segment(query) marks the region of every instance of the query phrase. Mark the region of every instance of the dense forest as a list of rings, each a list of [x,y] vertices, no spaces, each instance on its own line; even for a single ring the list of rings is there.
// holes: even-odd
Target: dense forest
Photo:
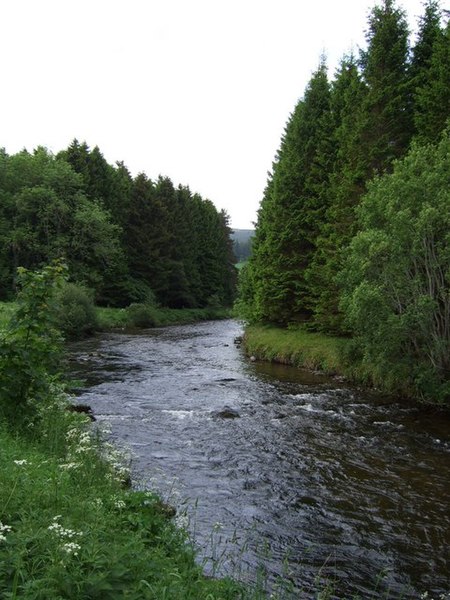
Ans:
[[[175,187],[168,177],[160,177],[154,182],[142,173],[133,178],[123,163],[110,165],[97,147],[90,149],[87,144],[74,140],[67,149],[54,155],[41,146],[31,153],[25,150],[10,156],[0,149],[0,300],[10,299],[15,292],[17,267],[38,268],[54,259],[63,258],[69,268],[70,280],[94,291],[96,303],[113,306],[125,306],[131,303],[153,301],[172,308],[230,305],[233,301],[236,275],[235,262],[226,212],[217,212],[213,203],[183,186]]]
[[[344,56],[332,81],[323,58],[287,122],[260,206],[251,259],[241,273],[238,309],[250,321],[304,328],[353,338],[351,359],[366,365],[374,382],[441,402],[450,398],[450,27],[437,1],[428,0],[418,24],[418,31],[412,43],[404,11],[391,0],[384,0],[369,13],[365,48],[357,55]]]
[[[254,229],[234,229],[231,234],[233,242],[233,250],[236,257],[237,262],[243,263],[248,260],[251,255],[252,240],[254,233]]]

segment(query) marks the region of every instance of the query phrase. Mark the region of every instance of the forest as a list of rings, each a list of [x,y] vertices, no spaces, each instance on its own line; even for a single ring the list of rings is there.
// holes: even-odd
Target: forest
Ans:
[[[368,380],[385,389],[438,402],[449,402],[450,390],[450,25],[436,0],[427,1],[413,40],[404,11],[392,0],[383,0],[369,14],[365,49],[343,57],[333,79],[329,78],[326,61],[323,57],[286,124],[260,206],[250,261],[240,273],[238,312],[252,323],[266,323],[351,338],[347,359],[363,366]]]
[[[236,279],[235,261],[227,213],[217,210],[212,202],[182,186],[175,187],[170,179],[161,176],[154,182],[142,172],[133,178],[122,161],[112,166],[105,159],[98,147],[92,149],[75,139],[68,148],[54,155],[43,147],[9,156],[4,150],[0,150],[0,300],[9,300],[15,295],[17,268],[38,269],[60,258],[68,265],[70,281],[93,292],[97,305],[123,307],[132,303],[149,302],[172,308],[193,308],[211,306],[229,306],[233,302]]]

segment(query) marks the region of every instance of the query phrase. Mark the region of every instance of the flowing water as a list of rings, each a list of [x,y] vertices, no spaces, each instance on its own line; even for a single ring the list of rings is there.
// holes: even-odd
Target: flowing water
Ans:
[[[340,382],[284,366],[250,362],[233,342],[243,332],[237,321],[219,321],[145,331],[138,334],[108,333],[71,346],[72,376],[85,379],[76,401],[90,405],[99,421],[109,421],[116,442],[128,446],[133,454],[133,475],[138,485],[156,488],[182,512],[187,505],[190,527],[207,569],[213,569],[209,557],[219,559],[219,574],[230,573],[252,580],[259,565],[264,565],[267,580],[273,584],[280,575],[295,588],[295,598],[312,598],[317,579],[335,581],[336,598],[350,598],[358,593],[363,598],[419,598],[425,590],[433,597],[450,592],[450,512],[449,507],[450,419],[444,414],[353,389]],[[226,407],[233,409],[235,418],[224,418],[217,414]]]

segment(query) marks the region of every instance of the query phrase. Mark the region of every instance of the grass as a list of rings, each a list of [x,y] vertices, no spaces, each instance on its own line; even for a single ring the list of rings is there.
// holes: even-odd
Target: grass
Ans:
[[[329,374],[346,374],[346,367],[342,355],[348,343],[347,339],[327,336],[319,333],[309,332],[301,328],[283,329],[266,325],[251,325],[246,328],[244,341],[247,353],[258,359],[282,363],[314,370],[319,370]]]
[[[128,599],[213,600],[245,597],[241,586],[234,581],[205,578],[195,560],[195,553],[187,541],[187,535],[168,518],[168,511],[154,493],[124,489],[125,470],[122,456],[114,447],[101,440],[80,415],[67,411],[61,399],[44,410],[38,435],[19,437],[0,425],[0,447],[2,459],[0,465],[0,598],[34,599]]]
[[[223,308],[172,309],[149,306],[148,309],[151,313],[152,319],[152,326],[162,326],[193,323],[204,320],[229,318],[230,314],[230,310]],[[96,307],[98,326],[99,330],[106,330],[118,328],[122,329],[133,328],[134,324],[129,311],[124,308],[116,308]]]
[[[176,309],[150,307],[154,320],[153,326],[162,326],[193,323],[204,320],[219,319],[229,318],[231,314],[229,309],[223,308]],[[98,330],[124,329],[133,328],[133,324],[128,309],[122,308],[96,307],[96,313],[98,326]],[[0,302],[0,330],[5,327],[16,307],[16,303],[12,302]]]

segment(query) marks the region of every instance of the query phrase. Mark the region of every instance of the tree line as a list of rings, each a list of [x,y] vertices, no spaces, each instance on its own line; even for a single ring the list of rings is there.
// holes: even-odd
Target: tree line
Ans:
[[[236,272],[227,213],[217,210],[212,202],[182,186],[175,187],[170,179],[161,176],[154,182],[142,172],[133,178],[122,161],[112,165],[107,162],[97,146],[92,149],[75,139],[68,148],[54,155],[43,147],[10,155],[0,149],[0,299],[9,300],[15,292],[17,267],[39,268],[57,258],[63,258],[68,266],[71,280],[94,291],[96,301],[102,305],[125,306],[131,303],[153,301],[172,308],[229,305],[233,302]]]
[[[286,125],[259,209],[252,257],[241,275],[238,309],[250,321],[270,322],[284,326],[298,324],[327,333],[353,336],[353,359],[368,366],[373,380],[390,381],[390,388],[403,387],[421,395],[442,399],[450,397],[450,191],[450,149],[448,121],[450,114],[450,26],[436,0],[427,0],[415,41],[412,45],[405,14],[392,0],[384,0],[372,9],[368,21],[365,50],[343,57],[334,78],[330,81],[325,58],[321,60]]]

